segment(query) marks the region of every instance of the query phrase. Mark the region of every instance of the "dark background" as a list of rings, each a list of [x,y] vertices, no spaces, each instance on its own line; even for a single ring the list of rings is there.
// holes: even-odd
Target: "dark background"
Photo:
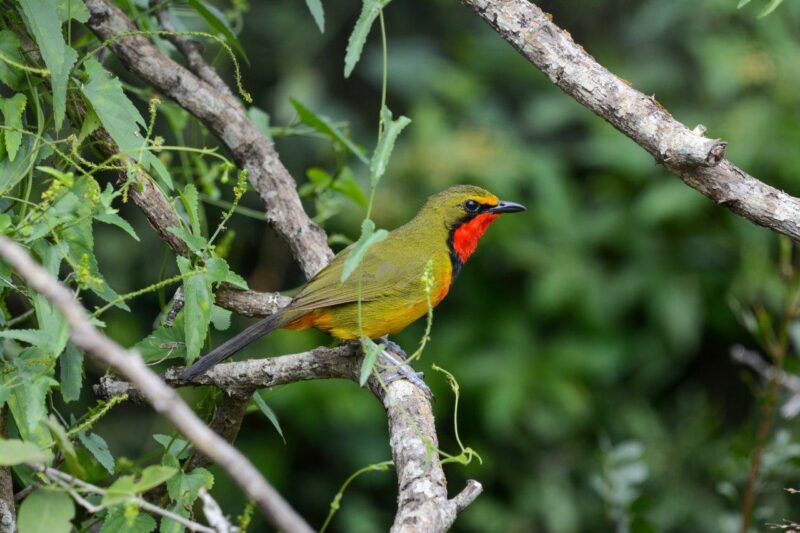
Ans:
[[[419,365],[436,395],[434,406],[442,451],[458,453],[453,430],[453,397],[443,376],[429,369],[432,362],[453,372],[461,386],[459,425],[462,441],[481,455],[483,464],[445,466],[452,495],[471,477],[483,482],[485,493],[456,521],[456,531],[597,531],[615,528],[614,508],[640,531],[734,531],[749,462],[760,388],[755,378],[729,360],[729,348],[736,343],[757,347],[730,309],[732,299],[746,304],[781,290],[774,272],[778,238],[710,202],[658,166],[642,149],[558,90],[474,14],[454,0],[396,0],[386,10],[389,57],[388,105],[414,120],[401,137],[377,194],[374,216],[379,227],[393,228],[410,219],[428,195],[457,183],[472,183],[529,206],[528,212],[496,221],[434,317],[432,339]],[[800,2],[788,1],[769,17],[757,19],[760,1],[737,11],[736,0],[585,1],[539,3],[598,61],[646,94],[652,94],[684,124],[708,126],[708,135],[729,141],[728,158],[760,179],[797,196],[800,171]],[[355,1],[323,1],[328,25],[321,36],[303,2],[253,1],[242,20],[240,39],[252,63],[243,66],[243,83],[275,127],[294,121],[290,96],[336,120],[348,122],[354,139],[370,151],[375,142],[380,96],[380,41],[376,26],[351,79],[342,78],[345,45],[361,6]],[[319,527],[340,484],[358,468],[390,458],[384,412],[372,396],[350,382],[295,383],[263,395],[279,417],[286,444],[258,411],[247,416],[237,444],[313,526]],[[173,258],[133,207],[123,212],[136,225],[144,245],[132,246],[116,229],[97,228],[97,255],[110,284],[120,293],[146,286],[175,270]],[[263,222],[236,215],[229,262],[256,290],[288,290],[303,281],[282,243]],[[396,478],[391,472],[366,474],[351,485],[331,526],[337,532],[387,531],[395,510]],[[781,420],[768,448],[756,526],[799,515],[783,488],[797,485],[795,423]],[[98,424],[115,455],[137,456],[158,446],[144,436],[169,429],[147,410],[127,405]],[[292,136],[275,139],[283,160],[300,183],[310,167],[334,168],[335,154],[326,140]],[[160,304],[153,294],[130,302],[135,313],[107,312],[108,334],[131,346],[150,332]],[[250,357],[293,353],[331,341],[319,333],[280,331],[246,350]],[[364,210],[343,197],[327,199],[337,214],[323,223],[328,233],[356,238]],[[229,513],[243,508],[242,494],[219,473],[213,493]],[[408,350],[415,349],[423,330],[417,323],[395,338]],[[201,146],[216,143],[194,122],[184,142]],[[214,335],[217,343],[251,322],[237,316],[230,331]],[[205,211],[212,229],[222,210],[209,205]],[[256,193],[249,192],[242,204],[261,210]],[[220,54],[216,65],[230,76],[230,62]],[[189,390],[187,397],[200,403],[206,392]],[[256,513],[253,532],[266,527]],[[367,173],[353,163],[365,188]],[[196,18],[185,17],[185,26],[200,25]],[[612,489],[597,490],[600,478]]]

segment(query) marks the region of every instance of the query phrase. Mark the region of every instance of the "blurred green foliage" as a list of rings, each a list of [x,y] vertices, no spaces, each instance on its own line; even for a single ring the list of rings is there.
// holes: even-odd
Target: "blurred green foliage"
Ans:
[[[460,384],[459,433],[464,445],[480,453],[484,463],[446,465],[450,493],[460,491],[468,477],[480,480],[486,490],[456,521],[456,531],[599,531],[629,525],[633,531],[735,531],[753,443],[760,385],[728,358],[731,344],[756,345],[728,304],[772,297],[783,289],[776,272],[777,238],[715,205],[667,173],[631,141],[558,90],[467,9],[452,1],[393,1],[386,10],[389,108],[413,120],[396,143],[391,163],[378,188],[372,216],[379,228],[393,228],[409,219],[429,195],[456,183],[473,183],[530,207],[526,214],[496,221],[434,317],[432,338],[419,365],[436,395],[435,410],[442,451],[460,453],[453,422],[453,396],[445,376],[430,370],[431,362],[451,371]],[[602,64],[657,100],[690,128],[702,121],[711,136],[728,140],[728,158],[755,176],[794,195],[800,194],[800,127],[796,116],[800,107],[800,2],[784,2],[772,15],[758,19],[767,2],[752,2],[737,9],[736,1],[585,0],[579,4],[550,0],[539,4]],[[381,103],[382,56],[377,28],[368,36],[361,60],[347,80],[342,72],[348,38],[361,9],[360,2],[324,2],[324,34],[316,2],[236,2],[218,5],[227,19],[218,32],[248,54],[242,81],[254,100],[251,116],[274,140],[315,216],[337,245],[357,239],[369,188],[369,170],[356,160],[374,145]],[[299,383],[263,393],[259,407],[276,415],[282,435],[254,408],[236,443],[314,526],[321,525],[341,484],[356,470],[391,458],[381,405],[350,382]],[[259,217],[260,201],[247,193],[215,248],[254,290],[289,290],[303,282],[286,249]],[[123,295],[179,273],[172,256],[132,205],[117,205],[142,241],[134,246],[113,227],[95,225],[95,255],[108,284]],[[191,229],[210,235],[235,197],[229,183],[237,175],[228,163],[166,151],[161,157],[179,183],[194,182],[202,208]],[[146,439],[141,435],[171,432],[160,419],[135,406],[121,406],[91,430],[104,437],[121,471],[170,449],[172,438]],[[357,478],[344,494],[330,530],[353,532],[386,531],[394,513],[396,486],[392,472],[369,472]],[[797,516],[783,488],[797,484],[796,422],[783,421],[766,449],[764,476],[753,527]],[[129,301],[131,314],[115,309],[103,314],[109,335],[131,347],[152,334],[170,288]],[[168,145],[215,146],[204,126],[169,102],[161,103],[154,131]],[[245,356],[275,355],[307,349],[329,341],[322,334],[279,331],[246,350]],[[214,31],[217,11],[199,12],[194,1],[174,7],[178,29]],[[248,502],[215,468],[213,493],[227,513],[239,513]],[[111,59],[107,60],[145,117],[151,91]],[[94,403],[89,387],[102,370],[90,367],[78,404],[58,405],[64,413],[80,413]],[[334,143],[311,124],[316,115],[355,144]],[[409,351],[417,345],[425,324],[417,323],[395,339]],[[208,56],[232,80],[230,60],[210,42]],[[227,331],[213,333],[213,345],[249,323],[236,315]],[[207,409],[212,392],[188,390],[187,397]],[[136,2],[120,2],[132,13],[146,9]],[[266,527],[256,511],[250,531]]]

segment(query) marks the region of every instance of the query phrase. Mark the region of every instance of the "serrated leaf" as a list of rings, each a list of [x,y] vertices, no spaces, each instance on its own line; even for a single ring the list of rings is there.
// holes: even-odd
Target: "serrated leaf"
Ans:
[[[369,219],[365,219],[362,223],[362,228],[361,235],[357,241],[352,246],[345,260],[340,280],[342,282],[346,281],[353,272],[360,264],[369,248],[373,245],[383,240],[388,236],[388,232],[383,229],[375,231],[375,225],[373,221]]]
[[[296,99],[292,98],[290,100],[297,113],[301,121],[316,130],[342,145],[355,155],[365,164],[369,164],[368,160],[360,149],[334,124],[332,120],[323,115],[318,115]]]
[[[139,477],[136,481],[134,487],[136,492],[144,492],[161,484],[172,478],[179,470],[179,469],[162,465],[151,465],[144,469]]]
[[[71,522],[75,515],[74,504],[70,496],[64,492],[39,488],[29,495],[22,503],[19,510],[17,525],[19,533],[69,533],[72,529]]]
[[[87,22],[90,15],[83,1],[79,0],[57,0],[57,11],[59,19],[63,22],[65,22],[70,19],[83,23]]]
[[[50,335],[46,330],[32,329],[13,329],[0,331],[0,338],[5,338],[17,340],[35,346],[46,346],[50,340]]]
[[[60,372],[60,392],[65,403],[69,403],[78,399],[82,388],[83,372],[83,353],[79,350],[70,342],[68,342],[64,352],[59,358]]]
[[[213,257],[206,260],[205,265],[208,277],[211,282],[218,283],[226,282],[238,288],[247,290],[248,286],[244,278],[232,271],[226,260],[220,257]]]
[[[181,195],[182,202],[188,216],[192,233],[196,236],[201,236],[199,213],[199,196],[196,188],[192,183],[185,186]]]
[[[120,532],[131,533],[150,533],[156,529],[157,524],[153,517],[140,511],[136,515],[131,521],[126,515],[124,506],[118,506],[109,509],[104,520],[100,533],[116,533]]]
[[[381,178],[385,172],[397,138],[402,131],[412,120],[404,116],[400,116],[397,120],[393,120],[391,111],[385,106],[381,112],[384,128],[383,133],[372,157],[370,164],[371,175],[370,179],[372,188],[376,187]]]
[[[56,129],[60,129],[65,115],[66,105],[66,95],[69,75],[77,59],[77,52],[65,43],[58,14],[56,2],[49,0],[19,0],[26,23],[39,47],[40,52],[50,73],[52,88],[54,118]]]
[[[145,127],[145,121],[125,93],[119,80],[112,77],[96,59],[90,58],[84,63],[84,68],[89,78],[89,82],[82,86],[81,91],[93,108],[103,126],[117,145],[120,151],[139,161],[143,161],[145,139],[141,136],[139,126]]]
[[[81,443],[92,455],[110,474],[114,474],[115,465],[115,461],[113,456],[110,451],[107,443],[100,435],[93,433],[79,432],[78,437]]]
[[[360,371],[360,375],[359,382],[362,387],[365,385],[376,363],[378,356],[384,348],[384,344],[377,344],[371,339],[365,337],[361,339],[362,349],[364,352],[364,357]]]
[[[21,145],[16,158],[12,161],[5,157],[0,159],[0,193],[5,193],[16,185],[26,176],[31,164],[34,164],[44,157],[49,153],[49,149],[45,147],[41,147],[33,137],[28,136],[24,136],[21,141]]]
[[[25,95],[21,93],[17,93],[13,97],[7,98],[0,98],[0,106],[4,119],[4,125],[7,129],[3,130],[4,143],[9,161],[14,161],[21,143],[23,135],[22,131],[23,127],[22,118],[27,101]]]
[[[253,397],[255,403],[261,411],[277,431],[284,443],[286,442],[278,419],[276,415],[263,398],[257,391]]]
[[[95,219],[106,224],[113,225],[121,229],[138,242],[140,240],[133,227],[127,221],[117,214],[105,212],[95,215]]]
[[[67,469],[69,473],[78,477],[84,477],[85,473],[79,461],[74,447],[65,430],[55,417],[54,414],[43,420],[50,430],[51,435],[62,455],[66,461]]]
[[[344,74],[345,78],[349,77],[361,56],[365,42],[373,24],[383,8],[387,6],[391,0],[363,0],[362,10],[351,34],[348,41],[346,52]]]
[[[38,464],[48,463],[52,458],[52,454],[47,450],[40,449],[36,444],[18,439],[0,439],[0,466],[8,466],[20,464],[29,464],[33,463]]]
[[[189,446],[187,441],[179,438],[174,438],[168,435],[160,434],[154,434],[153,439],[161,445],[165,450],[165,455],[176,457],[178,459],[185,459],[189,454],[191,450],[191,446]]]
[[[153,331],[153,333],[138,343],[134,347],[141,355],[145,363],[149,363],[166,359],[186,357],[186,349],[184,337],[183,318],[183,312],[181,312],[173,323],[173,327],[160,327]]]
[[[198,497],[198,492],[200,488],[210,489],[213,485],[214,479],[213,475],[207,470],[201,467],[193,470],[189,473],[180,472],[167,482],[168,494],[175,502],[181,502],[185,507],[190,507]]]
[[[186,356],[187,364],[191,364],[199,355],[208,332],[211,316],[211,307],[213,303],[213,296],[209,281],[205,273],[199,273],[185,279],[183,285],[185,301],[184,312],[184,333],[186,345]],[[186,274],[192,270],[190,260],[179,256],[177,260],[179,268],[182,274]]]
[[[0,33],[0,52],[4,56],[20,64],[25,64],[19,49],[20,45],[18,37],[12,32],[8,30],[2,30]],[[23,72],[0,59],[0,81],[14,91],[19,88],[19,83],[23,77]]]
[[[13,388],[7,402],[22,440],[33,442],[41,446],[47,445],[51,443],[50,433],[44,423],[47,417],[46,399],[50,388],[58,384],[54,379],[43,375],[39,375],[32,379],[24,379],[23,384]],[[42,366],[48,366],[52,360],[48,355],[37,348],[31,348],[23,352],[19,357],[26,360],[43,361]],[[38,368],[34,366],[30,369],[34,371]]]
[[[204,237],[191,234],[186,228],[180,227],[169,227],[167,231],[180,238],[189,248],[192,252],[197,252],[205,248],[207,242]]]
[[[230,26],[225,15],[212,5],[202,0],[188,0],[188,2],[206,22],[211,30],[215,30],[223,35],[227,44],[237,52],[245,61],[249,65],[249,60],[244,50],[241,46],[236,36]]]
[[[322,5],[321,0],[306,0],[306,4],[313,18],[321,33],[324,33],[325,27],[325,19],[324,10]]]

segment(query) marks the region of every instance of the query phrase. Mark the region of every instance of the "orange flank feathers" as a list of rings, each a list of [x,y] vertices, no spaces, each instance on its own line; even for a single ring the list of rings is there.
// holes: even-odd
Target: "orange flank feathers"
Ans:
[[[465,263],[474,252],[477,246],[478,242],[492,222],[500,216],[499,214],[487,213],[483,213],[456,228],[453,237],[453,247],[462,263]]]

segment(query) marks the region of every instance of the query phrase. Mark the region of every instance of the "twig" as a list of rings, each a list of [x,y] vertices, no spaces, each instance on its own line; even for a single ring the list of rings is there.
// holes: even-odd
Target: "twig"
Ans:
[[[39,472],[68,492],[73,499],[90,513],[96,514],[109,506],[101,504],[93,504],[84,498],[74,487],[79,487],[85,491],[100,495],[105,494],[106,490],[56,469],[42,465],[32,465],[32,469]],[[192,531],[203,533],[217,533],[217,529],[205,526],[175,513],[157,506],[137,496],[133,496],[128,500],[145,510],[173,520]]]
[[[268,483],[246,457],[205,425],[179,396],[143,363],[138,353],[126,350],[105,336],[89,321],[87,313],[75,299],[73,294],[32,259],[24,249],[5,236],[0,236],[0,255],[30,287],[44,296],[63,314],[70,328],[70,335],[75,346],[84,351],[99,362],[110,366],[128,379],[141,393],[155,410],[167,418],[196,448],[214,460],[259,506],[262,511],[274,526],[285,531],[310,531],[308,525]]]
[[[211,496],[205,488],[201,487],[198,492],[198,494],[203,503],[203,511],[210,526],[218,533],[234,533],[240,530],[230,523],[223,513],[217,502]]]
[[[702,137],[703,128],[692,131],[676,120],[653,97],[643,94],[596,62],[582,47],[574,42],[569,34],[552,22],[552,18],[527,0],[461,0],[563,91],[607,121],[647,151],[668,170],[677,175],[687,184],[719,204],[759,225],[800,241],[800,199],[793,197],[754,178],[724,159],[725,142]]]
[[[296,190],[296,183],[279,159],[273,144],[257,128],[240,106],[229,105],[228,98],[213,86],[162,53],[145,37],[140,35],[120,36],[138,29],[124,12],[106,0],[84,0],[91,16],[86,25],[102,40],[115,39],[110,47],[127,68],[161,91],[203,122],[226,146],[239,166],[248,171],[248,179],[261,197],[267,210],[267,221],[285,241],[307,276],[312,276],[327,264],[333,255],[327,245],[325,234],[305,213]]]
[[[202,55],[202,45],[185,35],[167,35],[166,38],[176,46],[187,60],[189,68],[198,76],[211,85],[224,96],[229,104],[235,106],[241,106],[229,87],[220,77],[214,69],[208,65]],[[167,3],[160,0],[150,0],[149,5],[151,9],[155,8],[154,15],[162,29],[168,32],[173,32],[177,31],[172,23],[171,16]]]

